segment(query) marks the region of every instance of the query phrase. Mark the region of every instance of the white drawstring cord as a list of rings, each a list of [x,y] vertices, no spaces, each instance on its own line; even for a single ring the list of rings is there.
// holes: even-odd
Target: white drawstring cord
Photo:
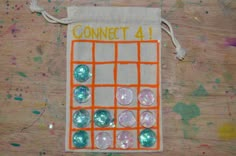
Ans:
[[[161,21],[163,23],[167,25],[169,29],[169,30],[163,26],[161,26],[162,29],[168,33],[171,37],[172,41],[176,48],[176,56],[179,60],[183,60],[186,53],[185,49],[181,47],[181,46],[177,39],[175,38],[172,26],[171,25],[168,21],[162,18]]]
[[[31,12],[34,12],[41,13],[46,20],[51,23],[55,23],[68,24],[69,24],[74,22],[76,22],[71,19],[67,18],[59,19],[54,17],[45,11],[44,8],[43,8],[39,6],[38,5],[37,0],[31,0],[30,7]]]
[[[59,19],[54,17],[45,11],[43,7],[38,6],[37,0],[31,0],[30,6],[30,10],[33,12],[37,12],[42,14],[43,16],[48,22],[53,23],[70,24],[76,22],[76,20],[71,19],[67,18]],[[183,49],[177,39],[175,38],[172,26],[171,25],[168,21],[162,18],[161,17],[161,22],[167,25],[169,29],[169,30],[163,26],[161,26],[162,29],[168,33],[171,37],[174,44],[176,48],[176,56],[179,60],[183,60],[186,53],[185,49]]]

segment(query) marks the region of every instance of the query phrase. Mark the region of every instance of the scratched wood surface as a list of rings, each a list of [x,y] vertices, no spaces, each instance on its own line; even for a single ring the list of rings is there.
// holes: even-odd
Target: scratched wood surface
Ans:
[[[175,33],[181,44],[187,51],[187,55],[184,61],[180,62],[174,58],[174,48],[169,37],[163,31],[162,50],[163,117],[164,149],[162,153],[152,153],[147,155],[218,155],[236,155],[236,46],[236,0],[230,0],[112,0],[40,0],[40,5],[44,7],[52,14],[57,17],[66,17],[66,6],[74,5],[107,6],[133,6],[156,7],[162,8],[162,16],[169,20],[173,25]],[[0,7],[0,133],[0,156],[21,155],[56,155],[105,156],[140,155],[144,154],[78,153],[64,153],[65,121],[65,103],[66,65],[66,26],[49,24],[39,15],[31,14],[28,8],[29,0],[0,0]]]

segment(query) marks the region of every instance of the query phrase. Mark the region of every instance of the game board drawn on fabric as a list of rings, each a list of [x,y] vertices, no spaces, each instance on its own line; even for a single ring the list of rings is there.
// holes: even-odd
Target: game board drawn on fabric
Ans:
[[[161,96],[161,29],[164,29],[172,38],[172,40],[176,47],[177,58],[182,59],[185,53],[174,36],[173,31],[169,23],[160,16],[161,11],[157,8],[103,7],[68,7],[68,18],[58,19],[50,15],[42,8],[37,5],[37,1],[33,0],[30,7],[32,12],[40,12],[47,21],[53,23],[57,23],[68,24],[67,41],[67,74],[66,97],[66,126],[65,145],[66,151],[85,152],[150,152],[163,151]],[[169,28],[162,27],[160,22],[164,22]]]

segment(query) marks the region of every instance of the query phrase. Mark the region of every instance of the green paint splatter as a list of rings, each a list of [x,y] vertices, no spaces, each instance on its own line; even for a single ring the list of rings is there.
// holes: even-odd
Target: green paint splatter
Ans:
[[[195,104],[190,104],[188,105],[184,103],[180,102],[179,102],[173,107],[173,111],[181,115],[183,126],[182,128],[184,137],[186,139],[190,139],[196,136],[198,131],[199,131],[199,126],[198,128],[195,124],[193,125],[190,124],[189,121],[194,118],[200,116],[200,111],[199,107]]]
[[[7,98],[9,99],[13,97],[12,96],[11,94],[7,94]]]
[[[32,113],[37,115],[41,113],[41,112],[37,110],[33,110]]]
[[[173,108],[173,111],[181,115],[182,119],[182,121],[185,125],[189,125],[189,120],[190,120],[198,116],[200,116],[200,110],[199,108],[196,104],[192,103],[194,104],[190,104],[188,105],[182,102],[178,102]]]
[[[108,153],[107,156],[121,156],[121,154],[115,153]]]
[[[191,94],[194,96],[208,96],[208,92],[206,90],[203,85],[199,85],[199,87]]]
[[[222,81],[218,78],[216,78],[215,81],[215,83],[220,84],[221,82]]]
[[[170,97],[169,90],[167,89],[165,89],[163,95],[164,99],[169,99]]]
[[[176,7],[179,8],[184,8],[184,2],[181,0],[176,0]]]
[[[207,122],[207,125],[210,126],[214,124],[213,122]]]
[[[39,16],[41,16],[43,15],[39,12],[35,13]]]
[[[15,99],[13,100],[19,101],[23,101],[23,98],[18,96],[13,98]]]
[[[49,3],[51,3],[51,0],[48,0]]]
[[[18,75],[22,77],[27,77],[27,75],[25,73],[21,72],[17,72]]]
[[[15,147],[19,147],[21,145],[17,143],[10,143],[11,145]]]
[[[227,72],[223,74],[224,79],[227,81],[231,81],[233,78],[232,74],[231,73],[227,73]]]
[[[35,62],[40,63],[42,63],[42,57],[40,56],[35,57],[33,58]]]
[[[4,20],[0,20],[0,24],[3,24],[4,22]]]

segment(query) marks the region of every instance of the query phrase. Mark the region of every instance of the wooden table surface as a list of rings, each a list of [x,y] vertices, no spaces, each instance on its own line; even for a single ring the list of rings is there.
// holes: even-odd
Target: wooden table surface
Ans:
[[[151,153],[146,155],[198,155],[202,156],[229,155],[236,155],[236,26],[236,0],[230,0],[104,0],[40,0],[39,4],[56,17],[66,17],[66,7],[71,5],[86,6],[133,6],[156,7],[162,8],[162,15],[173,24],[175,33],[181,44],[187,51],[187,55],[183,62],[176,60],[173,53],[174,48],[169,37],[163,31],[162,36],[162,67],[163,115],[164,149],[163,153]],[[29,0],[0,0],[0,7],[0,125],[0,156],[7,156],[30,155],[34,156],[41,155],[57,156],[64,155],[97,156],[111,156],[134,155],[140,156],[144,154],[79,153],[65,153],[64,149],[65,123],[65,104],[66,64],[66,26],[49,24],[40,15],[32,14],[28,8]],[[49,125],[54,126],[50,130]]]

